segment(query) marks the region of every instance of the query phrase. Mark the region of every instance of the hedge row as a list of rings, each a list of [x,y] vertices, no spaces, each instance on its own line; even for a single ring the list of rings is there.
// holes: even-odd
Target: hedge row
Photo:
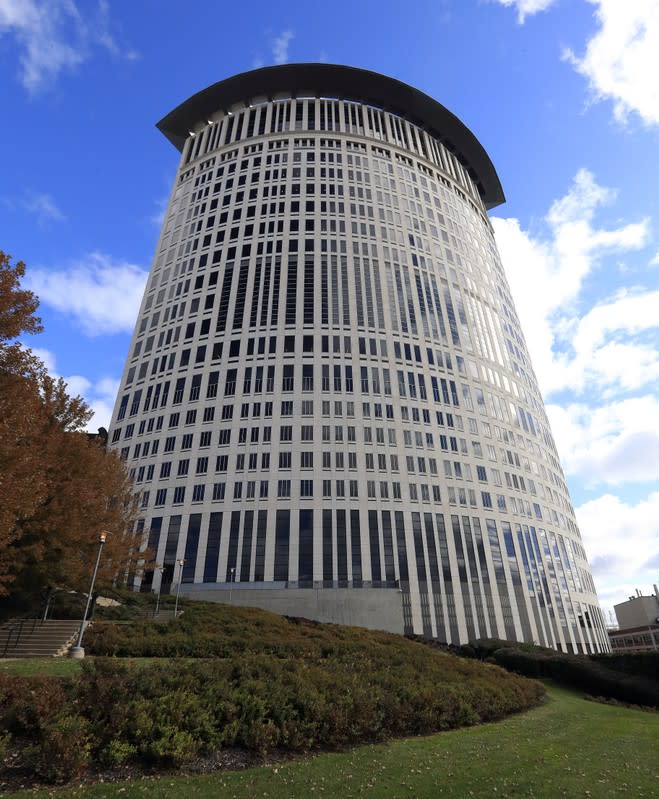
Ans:
[[[551,678],[564,685],[581,690],[592,696],[614,699],[626,703],[659,708],[659,684],[656,671],[651,671],[652,664],[657,665],[657,658],[645,658],[641,655],[626,655],[579,656],[563,654],[550,649],[529,644],[523,644],[495,639],[481,639],[459,648],[463,656],[495,663],[512,672],[535,678]],[[644,675],[651,672],[652,678]]]
[[[328,656],[348,648],[361,648],[365,641],[383,641],[383,634],[349,627],[316,623],[307,620],[284,617],[255,608],[246,608],[198,602],[188,609],[176,620],[158,623],[143,618],[129,623],[115,623],[97,620],[85,635],[85,648],[88,653],[99,656],[130,657],[231,657],[248,653],[269,653],[279,657],[304,656],[312,652]],[[389,636],[389,641],[397,636]]]
[[[659,681],[659,651],[650,651],[646,652],[601,654],[589,655],[590,659],[595,661],[615,671],[647,678],[655,681]]]
[[[398,736],[422,734],[498,719],[538,704],[545,692],[542,685],[494,667],[434,652],[402,640],[402,646],[389,649],[367,646],[349,649],[328,657],[274,657],[265,653],[241,655],[229,659],[156,661],[150,664],[107,658],[84,661],[81,677],[73,679],[0,676],[0,729],[7,730],[22,747],[24,762],[46,780],[60,782],[75,778],[89,766],[114,766],[131,762],[175,767],[224,747],[239,747],[263,753],[277,747],[299,752],[320,748],[336,748]]]

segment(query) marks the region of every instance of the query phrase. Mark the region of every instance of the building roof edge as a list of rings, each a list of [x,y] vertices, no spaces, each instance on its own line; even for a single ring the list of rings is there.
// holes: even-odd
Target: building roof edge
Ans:
[[[242,73],[220,81],[198,92],[179,105],[157,123],[158,128],[181,152],[190,130],[220,109],[228,110],[240,102],[247,104],[256,97],[272,98],[283,93],[303,97],[314,96],[358,101],[390,111],[428,130],[446,146],[466,168],[474,181],[488,210],[506,202],[503,190],[494,166],[480,142],[461,120],[437,101],[415,88],[396,79],[374,72],[350,66],[319,63],[300,63],[266,67]]]

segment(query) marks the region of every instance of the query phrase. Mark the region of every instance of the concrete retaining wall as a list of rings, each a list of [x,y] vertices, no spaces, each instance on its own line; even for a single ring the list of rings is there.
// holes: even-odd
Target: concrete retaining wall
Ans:
[[[216,584],[191,584],[181,586],[180,595],[193,599],[244,606],[257,607],[284,615],[297,616],[317,621],[364,627],[376,630],[383,630],[402,634],[404,630],[402,600],[402,594],[398,589],[364,588],[357,590],[350,588],[321,588],[305,589],[293,588],[271,589],[233,586],[229,588],[220,587]]]

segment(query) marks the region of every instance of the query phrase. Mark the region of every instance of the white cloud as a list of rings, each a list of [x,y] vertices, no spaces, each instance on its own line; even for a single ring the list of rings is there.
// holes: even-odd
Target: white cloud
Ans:
[[[153,199],[153,209],[148,218],[148,221],[158,228],[159,231],[162,227],[170,200],[172,182],[174,179],[174,172],[170,173],[163,173],[161,177],[161,188],[160,195]],[[176,202],[174,207],[178,207]]]
[[[71,376],[66,379],[71,393],[79,393],[84,396],[93,411],[94,415],[86,427],[90,430],[95,431],[100,427],[109,428],[115,401],[119,386],[119,380],[107,377],[92,383],[78,376]],[[82,381],[80,384],[81,388],[71,388],[77,380],[88,382],[88,388],[82,388]]]
[[[538,378],[545,394],[568,388],[580,391],[597,384],[599,388],[638,385],[656,375],[656,370],[644,371],[648,361],[655,357],[654,352],[634,339],[634,334],[658,325],[650,307],[656,302],[656,295],[641,289],[611,298],[603,298],[590,309],[584,307],[584,299],[581,295],[585,280],[599,267],[605,255],[639,250],[648,244],[650,229],[649,219],[609,229],[597,226],[595,220],[597,210],[615,199],[615,192],[598,185],[590,172],[581,168],[567,194],[553,203],[545,220],[546,229],[541,234],[524,231],[517,219],[492,219],[498,246]],[[582,320],[577,320],[580,312],[585,314]]]
[[[646,125],[659,125],[659,85],[655,77],[659,72],[659,1],[650,0],[585,0],[593,6],[597,29],[586,42],[583,54],[579,55],[568,47],[562,55],[588,82],[592,97],[596,100],[610,99],[613,103],[614,115],[620,123],[626,123],[631,114],[637,114]],[[549,9],[557,0],[492,0],[504,6],[517,8],[519,24],[523,24],[526,17]]]
[[[116,57],[130,61],[135,61],[140,58],[140,54],[135,50],[129,47],[123,47],[111,33],[110,9],[107,0],[99,0],[98,5],[98,10],[88,29],[88,33],[89,37]]]
[[[43,192],[35,192],[30,190],[26,190],[22,197],[0,197],[0,202],[12,211],[23,211],[34,216],[41,227],[45,227],[51,222],[65,221],[66,217],[53,198],[50,194]]]
[[[657,560],[659,556],[659,492],[653,492],[636,503],[628,503],[609,493],[576,508],[576,514],[602,605],[612,605],[624,601],[637,588],[643,589],[657,581]]]
[[[569,50],[563,56],[574,65],[575,69],[587,79],[594,98],[613,100],[615,118],[624,123],[631,113],[637,113],[646,125],[659,125],[659,86],[656,77],[659,73],[659,1],[651,0],[587,0],[596,7],[595,14],[599,26],[595,34],[588,40],[582,57]]]
[[[294,32],[290,30],[286,30],[274,39],[272,47],[272,55],[275,64],[285,64],[288,60],[288,53],[289,45],[294,36]]]
[[[597,347],[601,345],[607,334],[619,330],[625,330],[631,334],[659,326],[659,317],[656,312],[659,307],[659,290],[635,293],[631,290],[622,290],[612,301],[599,304],[592,308],[580,321],[572,343],[578,352],[594,352]]]
[[[169,192],[168,192],[154,201],[156,209],[149,218],[152,224],[160,230],[163,224],[169,201]]]
[[[28,91],[35,92],[53,83],[62,71],[73,70],[89,58],[94,47],[101,47],[117,57],[133,60],[137,57],[135,51],[121,47],[110,32],[109,8],[105,0],[100,1],[94,13],[84,16],[80,12],[74,0],[0,0],[0,36],[12,37],[19,49],[20,81]]]
[[[30,192],[22,202],[22,206],[30,213],[34,214],[41,225],[51,221],[61,221],[65,219],[65,216],[51,196],[46,193],[32,193]]]
[[[278,65],[287,63],[289,59],[289,49],[290,43],[295,36],[294,31],[288,29],[275,36],[271,31],[266,34],[269,41],[271,52],[271,60]],[[260,51],[253,54],[251,69],[258,69],[264,66],[269,59],[264,60]]]
[[[557,0],[494,0],[505,7],[515,7],[517,10],[519,23],[523,24],[525,20],[526,16],[531,16],[539,12],[546,10],[554,4]]]
[[[76,319],[88,335],[107,334],[132,331],[141,300],[148,273],[139,266],[123,261],[115,261],[110,256],[100,253],[91,253],[86,259],[76,262],[64,270],[31,269],[28,278],[29,288],[37,293],[41,301]]]
[[[659,383],[659,291],[637,286],[615,291],[604,270],[607,257],[615,254],[617,261],[649,245],[650,220],[604,226],[599,220],[605,206],[615,201],[615,192],[599,186],[591,174],[581,169],[566,195],[553,203],[545,219],[531,232],[523,230],[517,219],[493,219],[495,233],[534,365],[545,393],[551,393],[560,404],[547,404],[547,411],[559,453],[572,483],[590,491],[605,485],[609,492],[575,508],[600,600],[607,616],[613,605],[624,600],[634,588],[655,582],[659,559],[659,397],[656,388]]]
[[[56,374],[56,359],[55,355],[52,351],[42,348],[30,347],[31,352],[44,363],[49,374],[54,375]]]
[[[609,397],[620,391],[629,392],[656,384],[659,379],[659,350],[656,332],[659,327],[659,291],[636,290],[631,289],[618,292],[614,297],[598,302],[577,321],[573,319],[554,320],[567,334],[562,336],[564,350],[554,353],[554,389],[568,388],[574,393],[584,395],[597,393],[604,397]]]
[[[67,1],[37,4],[36,0],[0,0],[0,34],[10,34],[14,36],[22,51],[19,59],[21,67],[21,81],[28,90],[33,91],[42,86],[47,80],[55,78],[61,70],[74,68],[84,60],[84,53],[81,47],[80,37],[77,31],[81,21],[75,5]],[[71,37],[71,27],[73,31],[73,42],[65,41],[65,36]]]
[[[573,403],[566,406],[548,405],[547,410],[555,440],[567,474],[577,478],[580,484],[591,487],[599,484],[619,485],[626,483],[646,483],[659,481],[659,400],[653,396],[631,398],[605,404],[594,408],[584,404]]]
[[[62,376],[67,385],[67,393],[72,396],[81,395],[95,414],[87,425],[87,429],[94,432],[100,427],[109,427],[115,400],[119,386],[119,380],[109,377],[103,377],[94,383],[84,376],[78,375],[64,376],[59,374],[57,367],[55,354],[49,350],[41,348],[31,348],[32,352],[44,363],[49,374],[56,378]]]

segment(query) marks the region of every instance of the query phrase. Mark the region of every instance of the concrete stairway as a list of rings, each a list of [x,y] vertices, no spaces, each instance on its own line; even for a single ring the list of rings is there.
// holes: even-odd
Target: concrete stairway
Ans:
[[[66,653],[70,645],[74,643],[80,627],[80,620],[60,620],[14,619],[0,626],[0,658],[47,657],[52,657],[62,655]]]

